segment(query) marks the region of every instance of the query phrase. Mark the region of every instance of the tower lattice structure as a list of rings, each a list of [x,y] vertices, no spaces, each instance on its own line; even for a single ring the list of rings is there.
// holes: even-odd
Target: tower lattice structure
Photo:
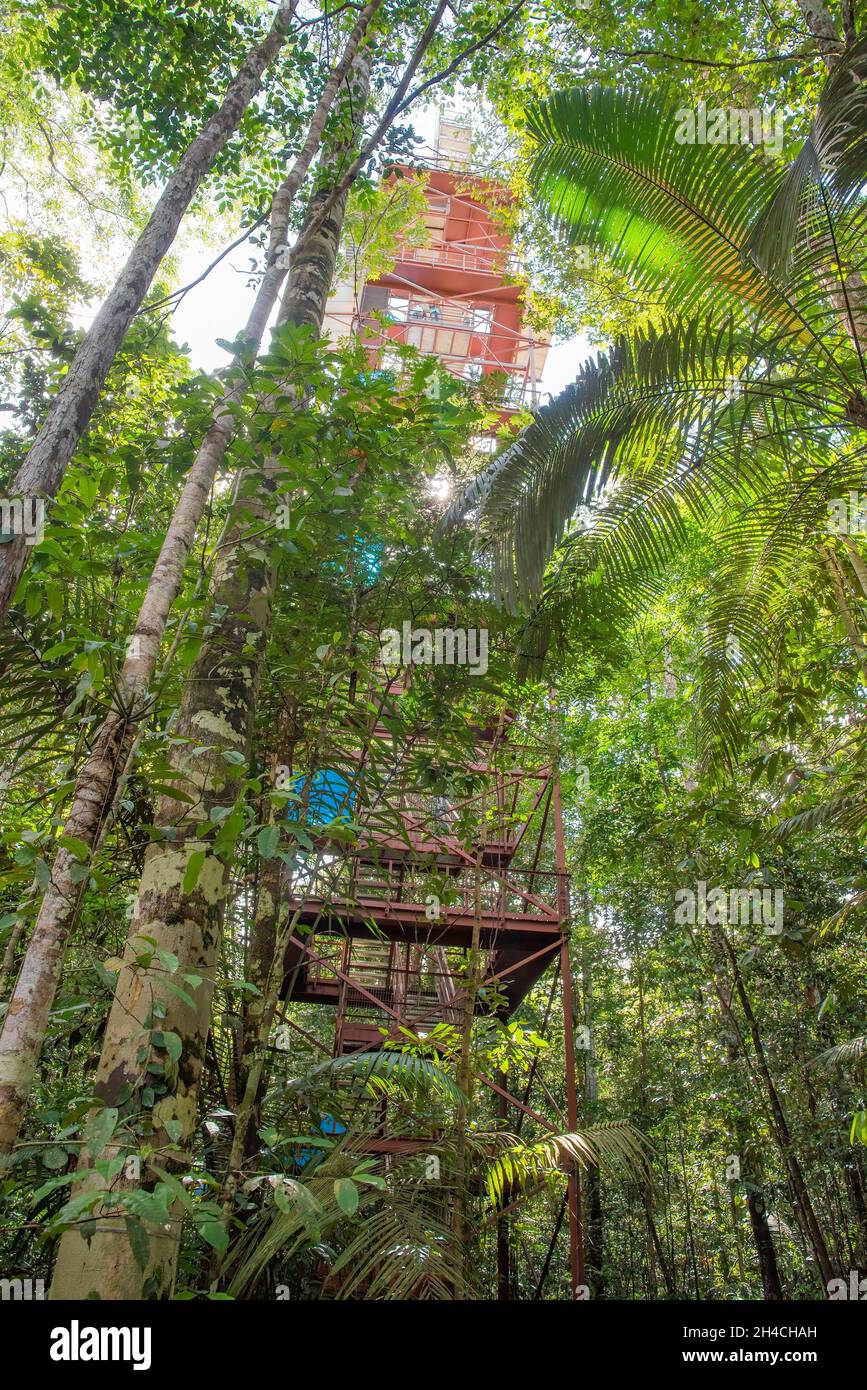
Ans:
[[[502,709],[473,726],[462,772],[473,790],[465,794],[420,791],[415,770],[428,738],[431,761],[437,760],[433,737],[412,735],[412,760],[387,714],[406,694],[407,675],[391,679],[384,670],[381,685],[367,696],[381,704],[382,718],[360,739],[349,733],[326,769],[296,769],[316,851],[288,887],[288,910],[296,927],[284,960],[284,1020],[292,1028],[292,1003],[318,1004],[334,1011],[333,1055],[360,1054],[414,1039],[422,1043],[444,1025],[460,1029],[470,1008],[508,1020],[546,972],[557,969],[549,991],[562,990],[567,1128],[577,1128],[575,1045],[567,929],[569,898],[559,781],[548,749]],[[548,344],[523,330],[523,298],[508,237],[491,208],[508,195],[470,170],[470,131],[458,119],[443,117],[425,185],[430,242],[422,247],[402,243],[395,266],[357,296],[349,284],[339,286],[329,305],[325,328],[334,338],[357,332],[377,365],[387,362],[391,344],[410,343],[464,380],[499,373],[501,419],[535,401]],[[423,1121],[416,1132],[391,1133],[386,1106],[376,1133],[364,1142],[388,1164],[430,1146]],[[547,1133],[558,1129],[532,1106],[531,1087],[520,1097],[512,1094],[503,1078],[479,1078],[494,1093],[502,1122],[523,1115]],[[583,1282],[580,1186],[577,1171],[570,1172],[564,1206],[568,1221],[573,1297]],[[481,953],[481,986],[468,996],[464,966],[476,941]],[[499,1297],[510,1296],[508,1240],[498,1239]],[[335,831],[345,819],[354,824],[351,839]]]

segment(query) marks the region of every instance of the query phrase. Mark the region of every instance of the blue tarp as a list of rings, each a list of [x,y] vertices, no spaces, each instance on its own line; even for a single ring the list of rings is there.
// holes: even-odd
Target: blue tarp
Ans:
[[[342,773],[329,769],[323,769],[310,776],[302,774],[296,778],[292,790],[296,795],[307,801],[306,808],[293,801],[287,808],[287,819],[298,820],[303,810],[303,823],[313,826],[321,826],[351,820],[357,797],[356,790],[350,790],[350,782]]]

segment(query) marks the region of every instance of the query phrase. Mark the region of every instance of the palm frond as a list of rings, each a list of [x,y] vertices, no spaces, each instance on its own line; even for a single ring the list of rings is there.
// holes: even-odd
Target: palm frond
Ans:
[[[357,1176],[368,1136],[356,1133],[347,1135],[297,1180],[277,1174],[273,1185],[280,1198],[255,1213],[229,1251],[223,1268],[229,1278],[227,1291],[235,1298],[252,1298],[270,1266],[285,1268],[308,1253],[329,1249],[328,1291],[337,1299],[452,1299],[460,1277],[454,1263],[460,1257],[441,1209],[441,1196],[422,1181],[396,1173],[387,1187],[380,1181],[374,1185]],[[355,1174],[359,1205],[351,1217],[340,1207],[337,1184]]]
[[[496,1204],[501,1203],[505,1194],[536,1185],[547,1177],[566,1168],[595,1166],[605,1171],[624,1170],[631,1176],[644,1179],[648,1176],[652,1150],[646,1138],[627,1121],[615,1121],[560,1135],[553,1135],[532,1144],[523,1143],[513,1135],[501,1134],[496,1137],[500,1150],[486,1168],[485,1183],[490,1199]]]
[[[603,247],[644,293],[663,303],[677,303],[685,317],[709,307],[742,310],[744,305],[774,315],[793,332],[799,332],[797,317],[755,265],[745,262],[741,253],[751,228],[783,178],[784,168],[753,146],[678,142],[680,112],[674,102],[656,92],[594,87],[561,92],[528,113],[528,128],[538,149],[530,174],[531,185],[570,242]]]
[[[332,1265],[330,1275],[338,1285],[337,1297],[341,1300],[352,1299],[402,1301],[406,1299],[448,1301],[453,1300],[462,1271],[457,1268],[458,1252],[447,1223],[432,1210],[430,1191],[421,1184],[404,1184],[397,1194],[393,1193],[360,1225],[356,1234]]]
[[[867,1057],[867,1035],[862,1035],[827,1050],[811,1061],[810,1066],[820,1068],[824,1070],[831,1070],[836,1067],[856,1063]]]
[[[362,1091],[372,1095],[395,1091],[407,1093],[425,1089],[448,1103],[460,1104],[461,1092],[453,1078],[442,1068],[431,1060],[400,1051],[372,1051],[358,1054],[349,1053],[332,1058],[310,1069],[301,1077],[287,1083],[284,1091],[304,1093],[342,1079],[352,1079]]]
[[[751,259],[764,273],[780,282],[790,278],[798,245],[803,240],[804,226],[820,185],[840,214],[854,197],[861,200],[867,167],[867,37],[862,37],[833,69],[822,92],[808,137],[785,177],[754,227],[747,247]]]
[[[544,568],[578,508],[596,502],[610,482],[625,474],[650,479],[659,518],[666,511],[669,525],[678,525],[673,493],[689,504],[715,488],[720,501],[731,485],[759,484],[762,463],[755,451],[756,438],[769,430],[769,417],[779,426],[792,392],[812,403],[817,397],[830,422],[844,423],[845,403],[824,385],[824,402],[817,384],[800,379],[784,382],[763,361],[760,341],[728,319],[718,326],[681,320],[621,339],[612,351],[587,362],[574,383],[537,411],[532,423],[454,502],[441,523],[445,530],[474,507],[481,506],[496,595],[509,609],[532,606],[540,591]],[[750,448],[748,473],[742,470],[742,455]],[[712,455],[717,462],[713,473],[705,466]],[[634,526],[642,526],[642,517],[634,510]]]
[[[867,802],[863,797],[848,790],[837,792],[826,799],[781,819],[773,828],[770,833],[774,840],[784,842],[791,837],[815,830],[822,827],[837,828],[850,832],[856,832],[867,823]]]

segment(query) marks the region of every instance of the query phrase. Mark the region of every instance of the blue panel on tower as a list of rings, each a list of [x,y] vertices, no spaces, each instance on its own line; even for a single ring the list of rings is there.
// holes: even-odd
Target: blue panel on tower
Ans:
[[[307,802],[304,814],[304,823],[314,826],[350,821],[357,798],[356,790],[351,789],[349,780],[340,772],[330,769],[323,769],[310,776],[301,775],[294,781],[293,792]],[[298,804],[294,803],[287,810],[288,818],[294,820],[299,816]]]

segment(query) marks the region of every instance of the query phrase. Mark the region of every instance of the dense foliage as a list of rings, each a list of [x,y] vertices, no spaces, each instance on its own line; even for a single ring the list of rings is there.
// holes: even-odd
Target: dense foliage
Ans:
[[[566,1300],[572,1296],[566,1179],[581,1174],[585,1295],[593,1299],[821,1299],[852,1270],[867,1276],[864,705],[867,682],[865,159],[867,50],[850,12],[785,1],[722,16],[705,4],[421,3],[383,1],[322,11],[303,3],[187,202],[185,233],[221,250],[248,232],[250,304],[267,309],[258,328],[226,322],[224,370],[207,373],[176,340],[171,311],[182,296],[173,241],[153,267],[45,512],[0,631],[0,1145],[0,1276],[54,1280],[59,1297]],[[0,502],[8,497],[89,339],[88,327],[188,150],[284,7],[252,0],[7,2],[0,7],[0,146],[11,180],[0,244],[5,319],[0,345]],[[476,750],[507,722],[510,741],[558,768],[567,869],[572,1019],[552,964],[513,1012],[479,945],[438,947],[417,969],[447,968],[461,990],[433,1028],[404,1028],[366,1051],[334,1055],[334,1010],[287,998],[297,924],[287,899],[347,893],[344,862],[373,825],[384,838],[406,834],[389,801],[398,775],[408,797],[463,807],[451,827],[481,898],[480,826],[495,820]],[[360,341],[323,336],[324,303],[340,276],[359,289],[391,268],[398,238],[425,246],[423,182],[382,176],[418,149],[417,112],[425,100],[460,100],[473,115],[478,154],[510,188],[498,212],[521,248],[530,316],[562,337],[584,331],[604,349],[516,436],[503,429],[490,385],[458,380],[407,346],[376,367]],[[378,635],[405,624],[486,632],[486,667],[434,666],[393,690]],[[676,141],[682,110],[700,105],[785,119],[773,154],[764,143]],[[315,813],[318,777],[363,762],[365,825],[353,800]],[[418,901],[456,903],[460,876],[421,865]],[[541,872],[555,863],[559,811],[540,832]],[[571,1061],[578,1075],[578,1125],[569,1123]],[[516,825],[532,803],[529,781],[511,808]],[[398,1150],[382,1161],[383,1118]],[[14,539],[5,508],[0,552]]]

